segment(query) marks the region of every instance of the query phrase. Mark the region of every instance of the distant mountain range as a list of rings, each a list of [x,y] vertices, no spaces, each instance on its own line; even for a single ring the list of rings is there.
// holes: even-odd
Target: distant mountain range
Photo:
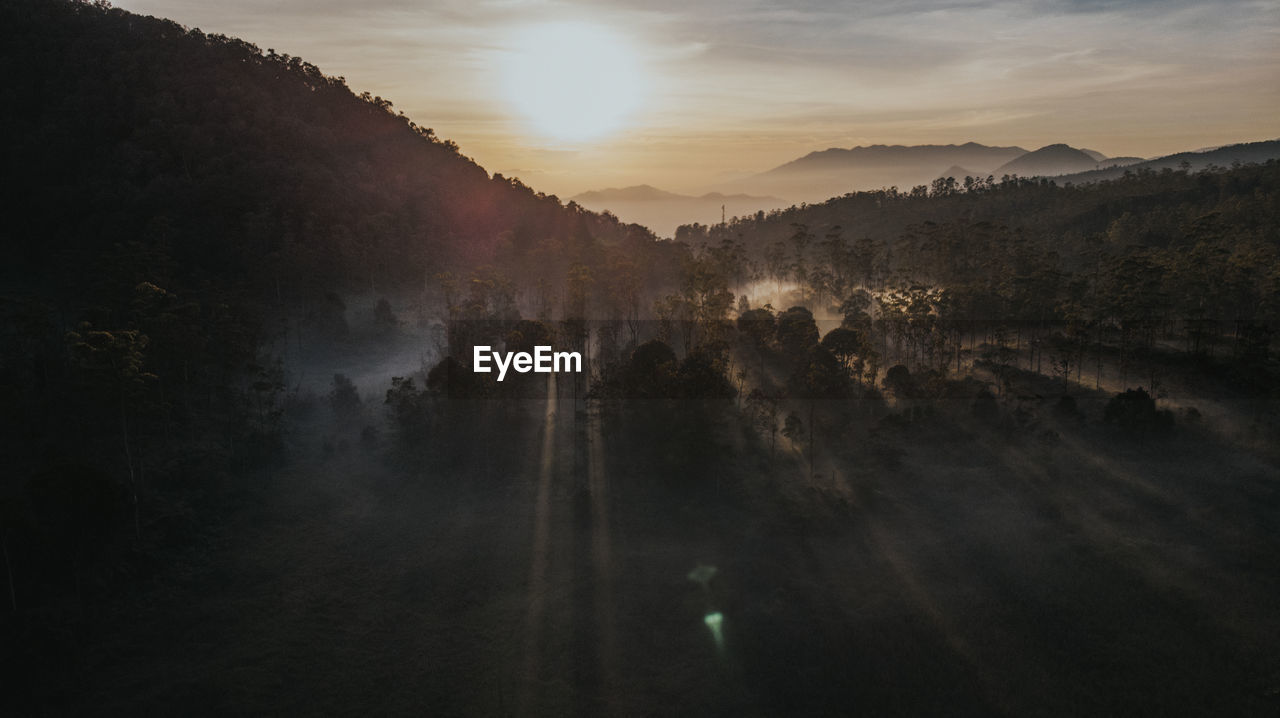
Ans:
[[[660,235],[671,236],[678,225],[694,223],[713,224],[720,220],[722,204],[726,217],[740,216],[802,202],[819,202],[854,191],[896,186],[903,190],[930,183],[938,177],[993,177],[998,180],[1006,175],[1051,177],[1059,183],[1097,181],[1121,176],[1127,171],[1177,169],[1185,164],[1195,171],[1213,165],[1227,167],[1234,163],[1260,163],[1280,156],[1280,139],[1185,152],[1153,159],[1128,156],[1108,157],[1097,151],[1054,143],[1030,152],[1020,147],[993,147],[971,142],[960,145],[875,146],[817,151],[731,185],[732,195],[715,192],[694,196],[672,193],[647,185],[585,192],[570,198],[590,210],[608,210],[624,221],[645,225]]]
[[[814,152],[768,171],[759,176],[781,176],[810,173],[817,171],[844,171],[869,167],[885,167],[902,168],[912,166],[935,168],[941,165],[951,164],[977,168],[994,167],[1027,153],[1025,149],[1018,147],[992,147],[971,142],[961,145],[938,145],[894,146],[878,145],[845,149],[835,148]]]
[[[1160,171],[1166,169],[1179,169],[1185,166],[1192,171],[1202,170],[1212,166],[1229,167],[1235,164],[1264,163],[1269,160],[1280,159],[1280,139],[1223,146],[1211,149],[1178,153],[1148,160],[1132,158],[1113,158],[1107,163],[1115,163],[1115,166],[1056,176],[1054,180],[1060,184],[1067,182],[1080,183],[1093,182],[1120,177],[1126,172],[1146,170]]]
[[[959,145],[876,145],[844,149],[834,148],[815,152],[735,183],[728,190],[775,195],[794,201],[816,202],[854,191],[896,186],[904,190],[930,182],[937,177],[1000,177],[1004,175],[1035,176],[1075,173],[1142,161],[1142,158],[1124,157],[1109,158],[1097,150],[1077,149],[1064,144],[1052,144],[1033,151],[1016,146],[990,146],[970,142]]]
[[[833,148],[812,153],[731,185],[730,190],[785,197],[793,201],[820,201],[854,191],[895,185],[905,189],[920,184],[927,184],[947,167],[966,167],[974,174],[983,174],[1027,153],[1022,147],[993,147],[971,142],[960,145],[878,145],[848,148]]]
[[[627,187],[584,192],[569,198],[588,209],[598,211],[609,211],[625,221],[642,224],[660,235],[671,236],[678,225],[691,223],[714,224],[720,222],[722,215],[726,217],[740,216],[789,205],[787,201],[777,197],[712,192],[697,196],[671,193],[646,184]]]
[[[954,178],[958,180],[968,177],[992,177],[998,179],[1007,175],[1023,177],[1056,176],[1121,167],[1143,162],[1143,157],[1107,157],[1097,151],[1073,148],[1064,144],[1053,144],[1022,155],[988,172],[977,172],[954,165],[937,176]]]

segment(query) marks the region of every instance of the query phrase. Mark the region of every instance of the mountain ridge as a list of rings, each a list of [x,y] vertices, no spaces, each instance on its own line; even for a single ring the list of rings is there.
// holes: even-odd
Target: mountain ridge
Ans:
[[[997,177],[1005,175],[1032,176],[1049,176],[1098,169],[1099,161],[1089,154],[1064,143],[1054,143],[1015,158],[993,170],[992,174]]]
[[[1280,159],[1280,138],[1224,145],[1205,150],[1191,150],[1130,163],[1118,163],[1114,165],[1076,173],[1054,176],[1054,180],[1060,182],[1086,183],[1118,178],[1128,173],[1169,169],[1180,169],[1184,161],[1190,170],[1195,171],[1213,166],[1228,167],[1235,163],[1246,164],[1254,163],[1261,164],[1269,160]],[[1107,162],[1136,158],[1110,158]]]
[[[0,128],[11,139],[2,172],[13,190],[3,202],[14,219],[0,230],[13,259],[4,267],[15,281],[29,281],[47,271],[73,272],[64,257],[77,257],[74,269],[101,284],[100,254],[139,243],[173,270],[138,275],[159,285],[233,281],[274,297],[313,298],[323,290],[374,285],[417,286],[442,264],[482,262],[492,257],[508,235],[522,243],[541,235],[621,237],[630,233],[613,218],[568,209],[556,198],[483,168],[451,142],[394,111],[391,102],[367,92],[359,93],[305,61],[240,40],[94,3],[15,0],[0,7],[0,63],[41,70],[14,73],[6,93],[15,110],[0,114]],[[65,202],[72,192],[84,201]]]
[[[1013,146],[989,146],[971,141],[959,144],[891,145],[879,144],[846,148],[830,148],[813,152],[725,186],[724,190],[784,197],[791,201],[819,201],[853,191],[890,186],[909,187],[930,183],[942,168],[960,166],[984,175],[995,168],[1028,152],[1024,148]]]
[[[806,165],[823,164],[841,164],[853,159],[866,159],[900,161],[905,157],[916,156],[921,161],[934,161],[933,157],[919,157],[925,155],[964,156],[969,157],[986,155],[1016,157],[1028,152],[1024,149],[1016,146],[989,146],[970,141],[962,144],[889,145],[877,144],[847,148],[831,148],[815,151],[758,174],[756,177],[780,173],[787,173],[804,169]],[[955,161],[948,164],[965,166],[965,162]],[[980,162],[969,162],[976,166]]]

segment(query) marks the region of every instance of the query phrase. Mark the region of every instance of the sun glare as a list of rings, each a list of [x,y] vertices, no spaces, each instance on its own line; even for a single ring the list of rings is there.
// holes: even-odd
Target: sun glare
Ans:
[[[580,141],[598,138],[620,129],[642,100],[643,76],[635,51],[623,37],[602,26],[587,23],[564,22],[531,26],[518,31],[513,38],[504,69],[505,93],[512,106],[538,133],[560,141]]]

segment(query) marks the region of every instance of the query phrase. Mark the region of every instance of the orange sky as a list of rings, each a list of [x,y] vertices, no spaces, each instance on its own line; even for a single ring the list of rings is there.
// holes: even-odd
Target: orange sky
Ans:
[[[674,191],[705,193],[718,183],[765,170],[814,150],[858,145],[980,142],[1034,148],[1060,141],[1114,155],[1152,156],[1219,144],[1280,138],[1280,3],[1092,0],[1012,2],[902,0],[894,3],[766,2],[574,2],[373,0],[359,4],[323,0],[223,0],[128,0],[119,6],[303,57],[329,74],[345,76],[352,89],[381,95],[491,170],[520,177],[535,188],[567,197],[583,190],[646,183]],[[517,68],[539,60],[539,45],[555,55],[554,71],[534,75],[559,102],[552,113],[585,95],[624,111],[605,133],[590,138],[551,136],[521,102]],[[557,37],[540,45],[527,28],[566,20],[599,29],[600,40]],[[606,83],[608,56],[616,46],[635,70],[628,83]]]

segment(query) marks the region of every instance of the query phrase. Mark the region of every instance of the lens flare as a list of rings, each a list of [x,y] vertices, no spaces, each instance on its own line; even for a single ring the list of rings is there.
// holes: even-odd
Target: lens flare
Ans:
[[[723,616],[719,611],[709,613],[704,616],[704,622],[710,630],[715,644],[718,651],[722,651],[724,647],[724,642],[722,630],[723,620]]]

